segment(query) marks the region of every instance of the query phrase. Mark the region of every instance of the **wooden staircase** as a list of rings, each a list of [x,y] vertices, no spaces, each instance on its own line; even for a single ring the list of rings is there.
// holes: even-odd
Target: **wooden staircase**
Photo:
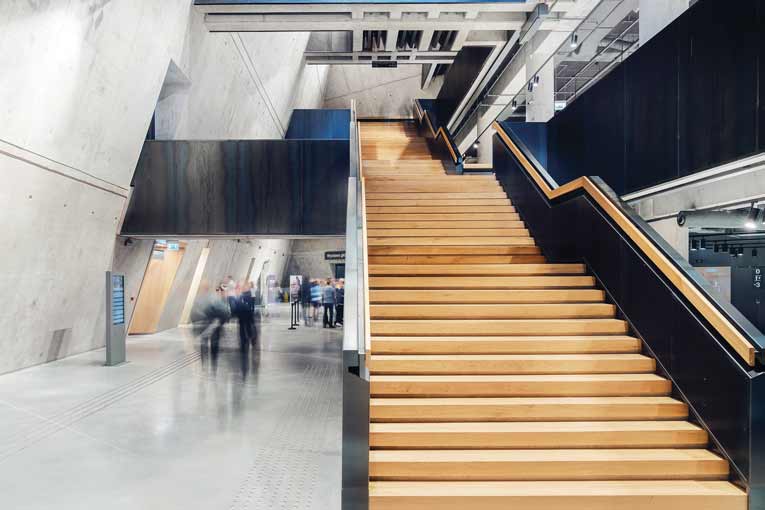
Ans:
[[[747,495],[729,481],[729,463],[708,449],[708,433],[688,420],[688,406],[670,396],[671,382],[656,374],[655,360],[641,353],[641,346],[582,264],[553,264],[546,261],[494,175],[448,175],[409,122],[373,122],[360,124],[365,198],[371,350],[367,360],[370,373],[370,508],[374,510],[532,510],[745,510]]]

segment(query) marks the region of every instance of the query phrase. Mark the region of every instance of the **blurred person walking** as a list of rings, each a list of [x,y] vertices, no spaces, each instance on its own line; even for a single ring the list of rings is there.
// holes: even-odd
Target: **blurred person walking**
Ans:
[[[240,347],[244,352],[251,345],[255,345],[256,336],[254,320],[255,310],[255,299],[252,293],[252,285],[248,282],[243,282],[240,287],[241,291],[236,300],[235,311],[233,310],[238,320],[239,324],[239,329]]]
[[[230,318],[230,309],[226,302],[220,287],[213,293],[208,282],[203,280],[200,285],[196,300],[193,305],[190,317],[195,335],[200,338],[200,350],[203,362],[205,361],[209,351],[213,372],[216,371],[222,329],[224,325]]]
[[[316,279],[311,282],[311,294],[312,312],[313,322],[318,321],[319,310],[321,306],[322,292],[320,284]]]
[[[300,294],[300,298],[302,306],[303,317],[305,326],[311,325],[312,314],[311,310],[312,300],[312,286],[308,275],[304,275],[302,279]]]
[[[324,328],[335,328],[334,321],[334,311],[336,299],[336,291],[331,279],[327,279],[326,285],[322,290],[322,300],[324,308],[323,325]]]

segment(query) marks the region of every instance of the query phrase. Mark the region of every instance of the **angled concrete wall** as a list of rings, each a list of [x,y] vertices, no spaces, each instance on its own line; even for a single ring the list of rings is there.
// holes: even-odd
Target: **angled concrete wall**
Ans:
[[[112,267],[137,274],[145,255],[144,250],[115,248],[115,237],[134,169],[155,107],[163,90],[168,121],[159,130],[168,137],[279,137],[293,107],[317,107],[322,102],[325,69],[306,68],[301,59],[300,34],[242,35],[240,46],[229,35],[206,33],[189,0],[140,0],[104,2],[24,2],[0,1],[0,75],[0,168],[2,212],[0,216],[0,283],[6,291],[0,294],[0,374],[102,346],[104,341],[104,271]],[[283,65],[275,75],[262,60]],[[169,74],[172,82],[162,85]]]
[[[421,76],[421,65],[403,65],[395,69],[375,68],[365,65],[333,65],[329,68],[323,108],[350,108],[351,100],[355,100],[358,117],[395,118],[412,118],[412,98],[435,98],[442,82],[442,77],[435,78],[430,86],[424,90],[420,88]]]

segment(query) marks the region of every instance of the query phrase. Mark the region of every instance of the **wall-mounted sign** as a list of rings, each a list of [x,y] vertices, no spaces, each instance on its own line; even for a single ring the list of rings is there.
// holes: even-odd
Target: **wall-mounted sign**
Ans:
[[[752,272],[753,276],[753,286],[758,289],[763,287],[762,286],[763,268],[761,267],[754,267]]]
[[[180,246],[179,242],[168,242],[167,245],[166,249],[169,251],[179,251],[180,247]]]
[[[325,260],[335,262],[345,262],[345,251],[329,251],[325,253]]]

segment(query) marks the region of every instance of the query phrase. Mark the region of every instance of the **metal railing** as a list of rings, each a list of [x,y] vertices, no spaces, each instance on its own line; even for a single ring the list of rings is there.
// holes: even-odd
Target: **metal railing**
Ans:
[[[351,106],[350,141],[350,161],[346,218],[346,253],[345,308],[343,348],[343,421],[342,444],[342,509],[347,510],[368,510],[369,475],[368,471],[369,439],[369,374],[365,361],[368,350],[368,326],[369,322],[366,287],[367,278],[365,241],[364,236],[364,206],[359,127],[353,100]]]
[[[366,306],[365,277],[366,273],[365,260],[365,246],[363,234],[363,206],[359,133],[354,101],[351,106],[350,141],[350,167],[348,183],[348,198],[346,214],[346,256],[345,301],[346,318],[344,327],[343,350],[346,357],[353,357],[350,353],[356,353],[360,369],[359,376],[364,376],[363,362],[366,352]]]

